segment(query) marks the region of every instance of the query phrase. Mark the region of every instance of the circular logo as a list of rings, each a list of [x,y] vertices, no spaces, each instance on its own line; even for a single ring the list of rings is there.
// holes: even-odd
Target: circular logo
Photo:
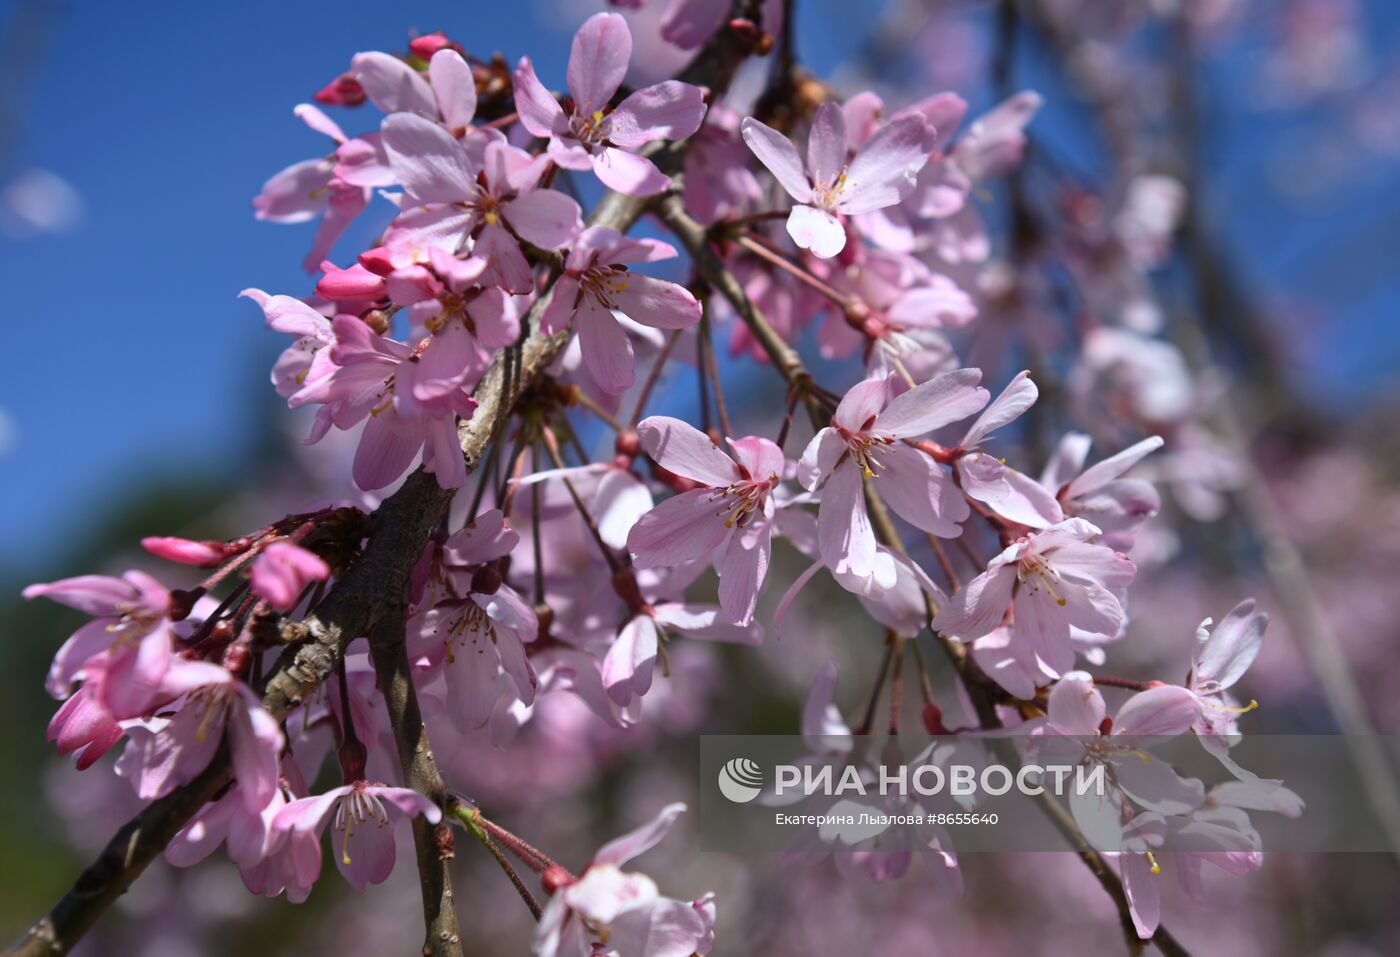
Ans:
[[[719,788],[724,797],[735,803],[747,803],[756,798],[760,793],[764,782],[762,770],[757,763],[747,758],[736,758],[729,761],[721,767],[718,777]]]

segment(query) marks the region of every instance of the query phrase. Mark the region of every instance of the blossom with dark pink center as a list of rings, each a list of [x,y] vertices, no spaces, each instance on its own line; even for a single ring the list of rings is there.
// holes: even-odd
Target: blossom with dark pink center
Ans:
[[[1133,583],[1137,569],[1129,557],[1093,541],[1101,532],[1083,519],[1069,519],[1017,540],[991,561],[986,571],[966,584],[940,608],[933,622],[934,629],[968,642],[981,637],[1001,625],[1008,609],[1014,612],[1014,638],[1030,646],[1046,676],[1055,677],[1073,668],[1076,649],[1071,641],[1072,628],[1107,639],[1117,636],[1127,617],[1118,596],[1112,591]]]
[[[720,578],[719,599],[725,614],[737,624],[749,623],[770,562],[773,507],[772,492],[783,476],[788,464],[780,449],[768,439],[750,436],[731,442],[733,458],[703,434],[681,420],[656,415],[640,422],[637,429],[644,450],[662,467],[701,486],[663,501],[637,520],[627,539],[637,567],[669,567],[710,558]]]
[[[680,285],[629,271],[624,263],[651,262],[676,256],[675,248],[658,240],[629,238],[609,228],[596,226],[583,230],[567,256],[564,273],[556,283],[541,321],[544,332],[554,334],[574,322],[585,366],[599,387],[611,394],[623,393],[635,380],[634,353],[628,334],[613,315],[614,309],[647,326],[664,329],[683,329],[699,323],[701,308],[694,296]]]
[[[652,141],[686,139],[698,130],[705,114],[704,93],[697,87],[672,79],[635,91],[614,108],[609,104],[621,85],[631,59],[632,36],[625,20],[617,14],[600,13],[587,20],[574,37],[566,81],[572,101],[567,112],[540,81],[529,58],[523,56],[515,72],[516,105],[523,125],[534,135],[549,138],[548,155],[562,168],[578,170],[591,169],[607,187],[629,195],[651,195],[667,189],[671,182],[650,160],[634,152]]]
[[[344,430],[367,418],[351,471],[356,484],[363,490],[381,489],[400,478],[421,451],[425,470],[433,472],[442,488],[461,487],[467,474],[457,435],[457,416],[470,417],[476,405],[467,386],[481,370],[471,361],[476,352],[466,331],[458,323],[412,347],[372,332],[364,322],[352,316],[339,316],[332,322],[336,343],[330,350],[331,370],[290,397],[288,405],[322,404],[315,440],[333,424]]]
[[[441,811],[432,801],[417,791],[359,780],[319,795],[291,801],[279,811],[273,823],[274,831],[290,832],[290,839],[303,839],[307,835],[321,835],[330,822],[334,839],[333,852],[337,866],[351,887],[363,892],[368,885],[382,883],[393,870],[396,854],[392,825],[395,818],[421,815],[434,825],[441,820]],[[309,887],[320,874],[321,854],[295,861],[297,883]]]
[[[393,239],[419,238],[419,245],[443,245],[452,253],[468,251],[487,265],[483,280],[520,295],[533,290],[533,276],[519,244],[521,239],[539,248],[556,249],[568,244],[582,227],[579,206],[573,199],[555,190],[538,187],[550,160],[533,156],[507,143],[498,132],[484,131],[476,136],[490,135],[475,161],[462,143],[437,124],[420,116],[400,112],[387,117],[382,127],[385,146],[397,181],[405,190],[403,212],[395,226]]]
[[[846,230],[838,215],[855,216],[898,203],[914,189],[916,175],[927,161],[933,135],[932,127],[917,113],[899,116],[854,150],[849,140],[845,115],[839,105],[828,101],[819,108],[809,134],[806,165],[789,139],[752,117],[744,119],[741,130],[745,142],[796,202],[786,223],[793,242],[820,258],[835,257],[846,245]]]
[[[849,389],[832,416],[832,425],[820,430],[807,447],[798,466],[798,478],[808,490],[822,489],[817,531],[822,559],[837,575],[846,574],[888,588],[894,584],[895,566],[878,552],[865,501],[864,478],[873,478],[877,492],[894,512],[921,530],[945,537],[956,537],[970,510],[949,476],[930,456],[905,442],[967,416],[985,406],[988,392],[978,386],[981,370],[962,369],[937,376],[893,398],[888,379],[867,379]]]

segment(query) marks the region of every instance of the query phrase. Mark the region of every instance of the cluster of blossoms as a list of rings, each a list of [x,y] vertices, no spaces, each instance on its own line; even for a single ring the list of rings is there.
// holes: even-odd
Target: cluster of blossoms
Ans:
[[[405,56],[364,52],[315,98],[324,105],[378,108],[378,127],[356,137],[309,103],[295,115],[336,144],[331,153],[278,172],[253,203],[258,217],[281,223],[323,217],[306,265],[320,276],[307,297],[246,291],[273,330],[293,338],[271,375],[290,408],[315,407],[309,444],[338,429],[356,434],[349,499],[287,517],[232,541],[145,540],[153,556],[211,570],[197,585],[171,591],[143,572],[70,579],[27,589],[93,616],[57,653],[47,687],[62,702],[49,736],[84,769],[124,741],[115,771],[147,802],[199,780],[226,744],[232,784],[188,822],[165,855],[185,867],[224,846],[252,892],[303,901],[319,878],[328,824],[337,868],[356,890],[386,880],[396,863],[395,819],[464,820],[518,854],[550,894],[533,947],[542,956],[680,957],[710,950],[715,897],[672,898],[621,865],[659,841],[683,807],[672,804],[649,826],[603,847],[577,877],[460,801],[411,789],[396,763],[384,686],[365,634],[346,635],[324,689],[288,698],[272,686],[279,657],[321,636],[308,626],[375,538],[374,498],[418,465],[444,490],[465,489],[407,561],[403,596],[378,596],[401,619],[414,694],[451,787],[454,746],[480,739],[507,751],[560,700],[576,702],[607,726],[640,734],[694,642],[760,645],[776,549],[790,547],[810,564],[775,599],[774,627],[790,630],[797,595],[816,575],[829,575],[887,633],[892,655],[927,629],[964,656],[978,695],[1043,741],[1057,734],[1099,739],[1078,761],[1115,762],[1121,795],[1073,810],[1084,832],[1116,857],[1143,938],[1156,931],[1159,855],[1192,887],[1202,861],[1239,873],[1258,867],[1261,847],[1244,809],[1299,810],[1294,795],[1228,760],[1239,709],[1228,693],[1254,657],[1266,620],[1247,602],[1200,638],[1185,686],[1147,684],[1112,717],[1088,672],[1127,631],[1135,539],[1163,506],[1143,461],[1163,447],[1188,487],[1193,388],[1178,359],[1156,357],[1152,324],[1135,311],[1093,328],[1067,379],[1070,392],[1127,410],[1105,431],[1094,408],[1083,423],[1120,449],[1090,464],[1090,435],[1069,431],[1039,472],[998,456],[999,443],[1032,430],[1039,389],[1030,374],[959,359],[961,329],[995,323],[1025,282],[994,259],[979,193],[1020,165],[1040,96],[1022,91],[968,123],[966,102],[946,92],[892,111],[871,92],[837,101],[826,88],[780,120],[754,99],[677,80],[626,88],[634,37],[620,14],[592,16],[575,35],[563,93],[552,92],[526,57],[514,68],[475,59],[440,33],[417,38]],[[790,405],[757,435],[732,432],[710,326],[728,322],[730,360],[783,374]],[[1179,779],[1146,781],[1116,737],[1193,732],[1238,780],[1213,790]],[[903,875],[913,850],[935,851],[941,889],[960,890],[956,852],[948,834],[908,829],[835,854],[842,871],[878,879]],[[1107,236],[1135,283],[1159,260],[1173,221],[1169,183],[1149,181]],[[772,41],[760,25],[700,2],[672,4],[660,19],[663,39],[689,50],[716,37],[755,56]],[[675,245],[586,221],[577,197],[584,175],[659,214]],[[705,424],[645,412],[658,379],[695,354]],[[835,671],[821,671],[804,714],[803,733],[828,741],[853,734],[832,708]],[[373,245],[336,264],[337,241],[378,196],[394,211]],[[482,382],[496,368],[530,377],[501,421],[479,423]],[[813,322],[820,352],[848,377],[840,393],[818,386],[792,349]],[[473,489],[462,437],[478,425],[498,437]],[[677,258],[681,245],[695,276],[687,286],[636,268]],[[584,449],[582,418],[612,432],[609,454],[595,462]],[[1165,833],[1195,829],[1199,852],[1155,854]],[[532,347],[568,339],[541,369],[524,369]],[[924,684],[926,730],[950,732]],[[792,437],[799,407],[814,427],[804,448]],[[960,577],[943,544],[957,543],[973,574]],[[850,762],[853,748],[824,746],[822,761]]]

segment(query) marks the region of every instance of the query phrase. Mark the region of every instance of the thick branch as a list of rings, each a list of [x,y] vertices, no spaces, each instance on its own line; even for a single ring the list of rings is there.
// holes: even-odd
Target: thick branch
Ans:
[[[432,799],[445,812],[448,798],[431,749],[414,688],[406,646],[404,609],[401,605],[389,612],[369,635],[371,653],[397,747],[405,784]],[[434,826],[421,815],[414,818],[412,826],[422,894],[425,928],[424,957],[462,957],[464,952],[457,922],[450,870],[454,847],[453,832],[445,820]]]

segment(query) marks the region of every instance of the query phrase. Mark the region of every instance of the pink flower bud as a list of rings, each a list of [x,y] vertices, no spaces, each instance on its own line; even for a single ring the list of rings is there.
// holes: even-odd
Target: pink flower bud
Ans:
[[[315,101],[324,105],[343,106],[357,106],[365,102],[367,98],[366,94],[360,83],[351,74],[344,74],[326,85],[314,95]]]
[[[326,299],[334,301],[361,300],[376,300],[384,296],[386,288],[384,279],[358,264],[342,270],[328,261],[320,265],[325,274],[317,284],[316,289],[317,294]]]
[[[322,581],[329,577],[330,569],[322,559],[314,553],[288,541],[278,541],[267,546],[254,562],[250,574],[252,591],[279,611],[288,612],[295,606],[304,587],[312,581]]]
[[[227,557],[230,552],[224,543],[213,541],[198,541],[169,536],[149,536],[141,539],[141,545],[148,553],[172,562],[200,567],[212,567]]]
[[[432,33],[417,37],[410,41],[409,47],[411,52],[420,59],[426,61],[431,60],[434,54],[443,49],[451,48],[460,51],[461,47],[452,41],[441,30]]]
[[[386,276],[400,266],[405,264],[398,259],[388,247],[379,246],[361,253],[358,258],[359,264],[369,271],[380,276]]]

